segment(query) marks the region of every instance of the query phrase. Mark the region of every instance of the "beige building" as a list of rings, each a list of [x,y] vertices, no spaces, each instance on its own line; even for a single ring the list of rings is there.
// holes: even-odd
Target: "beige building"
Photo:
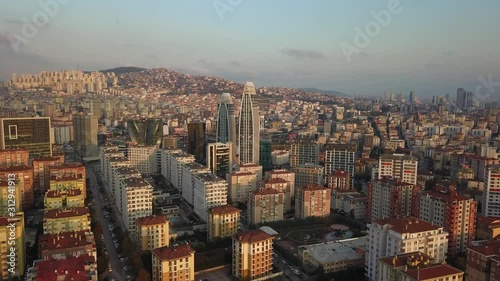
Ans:
[[[60,232],[77,231],[90,231],[90,215],[89,211],[87,207],[75,207],[77,208],[60,209],[46,210],[44,214],[43,223],[44,234],[56,234]]]
[[[228,185],[226,180],[220,178],[213,174],[209,173],[201,173],[193,176],[194,188],[193,194],[194,202],[194,210],[197,215],[205,221],[209,220],[208,219],[208,210],[213,207],[227,205],[227,195]]]
[[[98,115],[92,115],[74,114],[73,117],[73,125],[75,144],[75,151],[84,159],[93,159],[97,160],[99,156],[99,151],[97,138],[98,130]]]
[[[282,221],[284,218],[284,193],[276,190],[270,189],[266,189],[262,188],[252,192],[251,191],[249,196],[248,211],[248,223],[253,224],[257,224],[269,222]]]
[[[311,164],[306,164],[302,165],[299,165],[291,169],[295,174],[295,184],[296,190],[304,186],[312,184],[322,185],[324,180],[324,173],[325,169],[323,166]]]
[[[295,217],[301,219],[305,219],[309,217],[325,217],[330,215],[331,197],[331,189],[318,185],[310,184],[297,189],[297,193],[295,199]]]
[[[24,214],[21,211],[13,216],[0,216],[0,244],[2,245],[0,248],[0,280],[11,280],[9,277],[17,276],[22,277],[24,273],[26,264],[25,263],[25,245],[24,222]],[[12,259],[8,255],[15,255],[13,266],[8,263]],[[10,275],[12,270],[14,271],[14,275]]]
[[[291,199],[292,201],[291,192],[291,183],[281,178],[275,178],[273,179],[268,179],[263,182],[263,188],[268,189],[273,189],[278,191],[284,193],[284,212],[288,212],[292,210],[292,204]]]
[[[231,237],[233,235],[238,231],[241,210],[231,205],[224,206],[219,206],[211,208],[208,213],[208,240],[213,240],[217,238]]]
[[[195,252],[189,245],[185,244],[179,246],[158,248],[152,251],[152,281],[195,281],[194,270],[194,258]]]
[[[47,191],[44,198],[44,206],[45,210],[57,209],[79,207],[85,207],[85,199],[81,191],[82,190],[74,189],[72,190],[67,190]]]
[[[248,202],[249,196],[249,192],[257,190],[257,177],[255,173],[247,172],[236,172],[228,174],[227,178],[228,186],[228,198],[229,202],[233,204],[239,202],[244,203]]]
[[[253,164],[241,164],[239,167],[239,172],[250,172],[256,174],[256,177],[257,187],[259,187],[262,181],[263,177],[263,167],[259,165]]]
[[[385,257],[420,251],[434,259],[438,264],[445,261],[448,245],[448,234],[443,228],[413,217],[395,218],[375,221],[368,225],[369,229],[369,251],[365,260],[366,275],[369,280],[377,280],[378,264],[379,259]]]
[[[140,249],[143,251],[149,250],[150,251],[162,247],[169,246],[170,239],[169,230],[169,221],[165,215],[153,215],[144,217],[137,219],[137,239]]]
[[[284,169],[277,169],[279,170],[274,170],[269,172],[266,174],[267,178],[272,178],[270,179],[276,178],[280,178],[290,182],[290,194],[291,198],[295,198],[295,173]]]
[[[236,234],[233,237],[233,253],[232,272],[233,276],[243,281],[248,281],[257,279],[269,275],[272,270],[272,261],[273,237],[260,230],[255,230]]]

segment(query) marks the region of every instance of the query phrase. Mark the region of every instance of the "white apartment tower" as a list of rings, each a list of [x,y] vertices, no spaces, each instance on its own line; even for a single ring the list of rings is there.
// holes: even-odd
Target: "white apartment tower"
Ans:
[[[484,188],[483,195],[481,199],[482,212],[482,216],[500,216],[500,165],[489,165],[485,170],[484,184]]]
[[[418,160],[415,156],[403,154],[385,154],[380,156],[379,161],[378,174],[378,178],[389,177],[399,179],[404,182],[416,185],[417,181]]]

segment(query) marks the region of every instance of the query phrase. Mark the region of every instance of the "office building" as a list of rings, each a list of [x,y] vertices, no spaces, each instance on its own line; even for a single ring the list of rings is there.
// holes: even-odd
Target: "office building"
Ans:
[[[206,122],[194,122],[188,124],[188,140],[187,153],[194,155],[196,161],[200,162],[204,162],[206,159],[206,138],[205,134],[206,130]]]
[[[237,140],[237,136],[235,114],[235,110],[233,102],[230,93],[223,93],[218,107],[217,118],[216,138],[216,142],[225,143],[231,143],[232,161],[236,161]]]
[[[295,217],[299,219],[305,219],[311,217],[326,217],[330,215],[331,198],[331,194],[332,190],[328,188],[324,187],[320,185],[311,184],[301,187],[299,187],[295,199]]]
[[[247,172],[234,172],[227,175],[228,189],[228,197],[229,203],[234,204],[238,202],[243,203],[249,202],[248,201],[250,191],[255,191],[257,188],[257,176],[255,173]]]
[[[456,106],[461,109],[465,108],[467,104],[467,95],[466,91],[462,88],[458,88],[457,91]]]
[[[368,183],[368,210],[367,217],[368,221],[372,221],[382,219],[397,218],[401,218],[414,215],[421,190],[421,187],[417,185],[403,182],[399,180],[390,178],[382,178],[384,179],[372,181]]]
[[[36,158],[42,156],[52,156],[52,149],[53,139],[51,131],[51,125],[50,118],[46,117],[22,117],[18,118],[0,118],[0,149],[4,150],[7,149],[28,149],[30,158]]]
[[[97,138],[98,130],[98,115],[94,115],[74,114],[73,117],[73,124],[75,143],[75,150],[80,156],[84,160],[97,160],[99,156],[99,151]]]
[[[22,212],[18,212],[10,216],[0,216],[0,243],[3,247],[0,247],[0,280],[12,280],[12,278],[17,277],[21,279],[24,273],[26,264],[26,257],[25,234],[24,215]],[[14,258],[10,257],[14,254]]]
[[[253,225],[270,222],[282,221],[284,217],[285,199],[284,193],[277,190],[272,189],[260,188],[260,189],[250,192],[247,211],[248,211],[248,223]]]
[[[241,210],[231,205],[226,205],[224,206],[219,206],[211,208],[208,213],[208,219],[207,223],[208,231],[208,240],[211,241],[220,238],[230,237],[234,235],[238,230],[240,222],[240,218]]]
[[[448,240],[448,255],[454,256],[460,253],[465,253],[467,247],[475,238],[477,203],[471,198],[466,198],[459,195],[455,187],[451,186],[447,188],[437,188],[434,190],[424,191],[417,202],[417,211],[415,215],[421,219],[443,227],[449,233]]]
[[[232,159],[233,152],[232,150],[233,146],[231,142],[225,143],[212,143],[208,144],[207,151],[207,165],[210,169],[212,173],[222,178],[226,178],[227,174],[232,172],[233,162],[233,157]]]
[[[259,163],[260,166],[262,166],[264,171],[268,171],[272,169],[273,164],[272,163],[272,144],[271,140],[267,139],[261,139],[260,142]]]
[[[418,160],[415,156],[403,154],[385,154],[380,156],[379,160],[378,171],[378,178],[389,177],[395,178],[407,183],[416,185],[417,181]]]
[[[297,140],[291,144],[289,154],[290,152],[290,166],[295,167],[298,165],[310,164],[319,165],[319,145],[316,141],[312,140]]]
[[[139,246],[142,251],[151,251],[158,248],[169,246],[170,239],[169,228],[169,221],[165,215],[151,215],[137,219],[137,235],[136,240]]]
[[[258,103],[251,97],[256,95],[255,85],[251,82],[246,82],[244,86],[244,90],[242,95],[241,106],[239,117],[239,135],[238,139],[239,157],[240,164],[259,164],[260,140],[260,120]]]
[[[409,102],[412,104],[416,104],[416,101],[417,99],[415,91],[410,91],[409,98]]]
[[[258,279],[266,276],[271,273],[273,265],[272,261],[273,241],[273,237],[260,230],[251,231],[235,234],[233,237],[233,256],[232,273],[235,278],[244,281],[248,281]]]
[[[8,149],[0,150],[0,166],[2,167],[17,166],[29,166],[29,152],[27,149],[23,148],[11,148],[13,149]]]
[[[163,138],[163,121],[160,119],[145,118],[147,119],[135,119],[127,121],[127,128],[128,134],[132,142],[137,145],[152,146],[161,147]]]
[[[177,246],[156,248],[152,252],[152,281],[163,281],[167,280],[174,281],[191,281],[195,280],[194,271],[194,259],[195,251],[187,244]]]
[[[88,207],[74,207],[76,208],[59,209],[45,210],[43,220],[43,234],[56,234],[61,232],[78,231],[90,231],[90,213]]]
[[[443,228],[413,217],[405,218],[394,218],[382,220],[377,220],[368,225],[369,231],[369,249],[365,261],[366,275],[369,280],[377,280],[378,264],[379,257],[381,258],[419,251],[433,258],[436,262],[440,263],[445,261],[448,246],[447,233]]]
[[[295,188],[297,189],[302,187],[308,185],[312,184],[323,185],[324,177],[324,172],[325,168],[321,165],[307,164],[299,165],[291,169],[295,174]]]
[[[481,199],[481,215],[487,217],[487,216],[500,217],[500,165],[490,165],[485,168],[484,184],[484,188],[483,193]]]
[[[137,237],[136,228],[137,224],[136,223],[137,219],[152,215],[152,196],[153,188],[146,180],[137,178],[127,178],[121,181],[122,203],[122,219],[131,237],[135,238]]]

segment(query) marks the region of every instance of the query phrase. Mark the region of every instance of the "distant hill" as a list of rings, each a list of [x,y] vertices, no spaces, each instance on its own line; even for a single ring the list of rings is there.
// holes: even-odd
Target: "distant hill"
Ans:
[[[148,69],[137,67],[117,67],[115,68],[98,71],[101,72],[106,73],[113,72],[117,75],[125,73],[140,72]]]
[[[323,94],[337,96],[350,97],[350,95],[338,91],[332,90],[323,90],[315,88],[300,88],[300,90],[308,91],[313,92],[317,92]]]

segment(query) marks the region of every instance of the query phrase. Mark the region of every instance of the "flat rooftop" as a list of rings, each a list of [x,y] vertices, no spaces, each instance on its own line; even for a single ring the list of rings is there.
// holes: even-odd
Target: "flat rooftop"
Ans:
[[[368,236],[363,237],[355,238],[323,243],[311,245],[306,245],[298,247],[302,250],[308,250],[309,255],[316,260],[319,264],[327,264],[334,263],[339,261],[348,260],[355,260],[364,258],[364,254],[368,245]]]

